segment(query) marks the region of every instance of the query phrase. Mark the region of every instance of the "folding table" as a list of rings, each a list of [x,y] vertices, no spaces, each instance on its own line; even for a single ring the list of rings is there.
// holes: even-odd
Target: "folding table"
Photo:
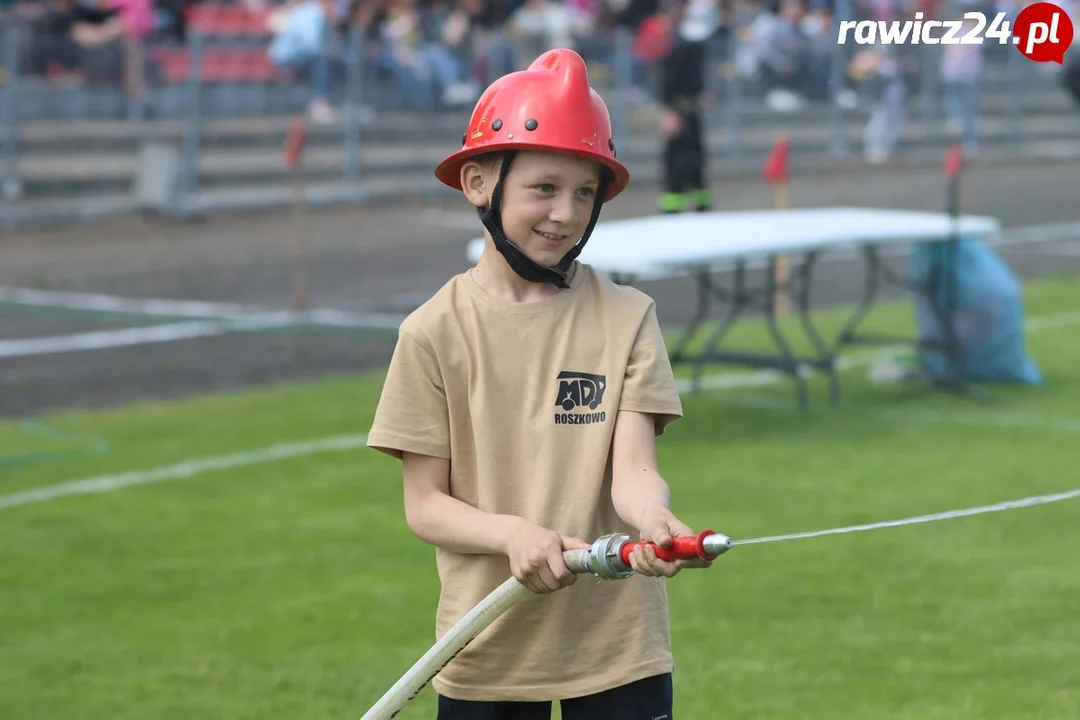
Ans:
[[[693,365],[693,388],[698,389],[704,366],[710,362],[773,369],[793,378],[801,410],[809,407],[804,371],[813,367],[827,374],[832,404],[839,402],[840,386],[836,360],[843,347],[854,344],[909,343],[942,351],[950,363],[962,365],[951,311],[955,298],[955,275],[938,266],[927,287],[914,287],[883,263],[879,254],[883,247],[931,242],[944,244],[945,267],[956,267],[950,261],[960,237],[986,239],[1000,233],[1000,222],[993,217],[852,207],[827,207],[803,209],[672,214],[599,222],[579,258],[620,284],[689,274],[696,282],[697,302],[693,318],[670,352],[671,363]],[[814,264],[828,251],[857,249],[865,263],[865,287],[862,299],[833,342],[828,344],[812,322],[810,300]],[[946,297],[944,312],[936,301],[931,301],[946,340],[934,344],[917,339],[860,335],[855,330],[874,304],[881,281],[895,283],[929,298]],[[776,354],[721,348],[721,342],[745,310],[760,309],[776,349]],[[777,322],[774,298],[780,289],[791,291],[794,309],[813,348],[813,354],[797,356]],[[710,302],[717,299],[728,308],[699,350],[691,351],[690,341],[710,318]],[[790,255],[793,266],[789,282],[777,285],[775,272],[778,258]],[[761,284],[753,287],[748,281],[748,263],[766,261]],[[475,263],[483,253],[483,238],[470,241],[466,256]],[[953,390],[966,391],[966,379],[961,367],[951,374]],[[730,286],[723,287],[716,275],[731,272]]]

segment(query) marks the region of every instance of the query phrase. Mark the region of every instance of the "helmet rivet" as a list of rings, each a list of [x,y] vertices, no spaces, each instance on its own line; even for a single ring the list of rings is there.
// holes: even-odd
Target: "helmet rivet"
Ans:
[[[609,138],[608,145],[610,150],[614,152],[615,150],[615,146],[613,138]]]
[[[532,131],[536,129],[538,125],[537,120],[533,118],[529,118],[525,123],[525,130]]]
[[[507,137],[509,138],[507,139],[513,139],[514,136],[513,133],[509,133]]]
[[[492,130],[497,132],[502,128],[503,124],[502,119],[495,119],[491,126]]]

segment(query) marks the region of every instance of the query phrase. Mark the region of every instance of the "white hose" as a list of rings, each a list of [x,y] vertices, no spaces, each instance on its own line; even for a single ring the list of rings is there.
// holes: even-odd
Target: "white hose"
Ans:
[[[482,631],[514,605],[529,595],[530,591],[512,576],[487,596],[473,608],[425,653],[387,693],[363,716],[362,720],[389,720],[397,715],[427,684],[439,672],[470,642]],[[568,569],[577,574],[589,572],[589,550],[564,551],[563,556]]]

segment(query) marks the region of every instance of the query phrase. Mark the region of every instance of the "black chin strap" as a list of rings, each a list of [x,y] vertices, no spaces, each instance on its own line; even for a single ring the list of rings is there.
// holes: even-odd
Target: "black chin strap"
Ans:
[[[572,264],[579,255],[592,232],[598,219],[606,192],[612,178],[611,172],[604,167],[597,190],[590,221],[581,238],[555,266],[545,266],[528,257],[522,250],[507,238],[502,226],[500,209],[501,193],[503,184],[517,151],[505,151],[503,155],[503,160],[498,180],[492,194],[490,206],[485,208],[478,208],[478,214],[482,222],[491,235],[497,250],[501,253],[515,273],[529,282],[542,283],[551,283],[562,289],[569,288],[567,275]]]

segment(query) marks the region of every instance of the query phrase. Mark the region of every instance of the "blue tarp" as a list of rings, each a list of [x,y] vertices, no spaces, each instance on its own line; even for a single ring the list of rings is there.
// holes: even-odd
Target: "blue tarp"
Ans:
[[[947,307],[947,285],[939,282],[932,298],[928,297],[934,267],[939,266],[943,272],[955,272],[955,326],[968,380],[976,382],[1042,385],[1042,373],[1026,350],[1024,330],[1024,313],[1020,282],[1005,262],[983,241],[962,237],[953,251],[949,251],[949,243],[921,243],[914,248],[909,264],[910,281],[922,291],[916,294],[915,306],[918,331],[921,340],[939,342],[945,339],[944,332],[933,311],[935,306],[943,313]],[[956,370],[950,366],[943,352],[933,349],[924,349],[920,358],[923,371],[938,380],[954,380]]]

